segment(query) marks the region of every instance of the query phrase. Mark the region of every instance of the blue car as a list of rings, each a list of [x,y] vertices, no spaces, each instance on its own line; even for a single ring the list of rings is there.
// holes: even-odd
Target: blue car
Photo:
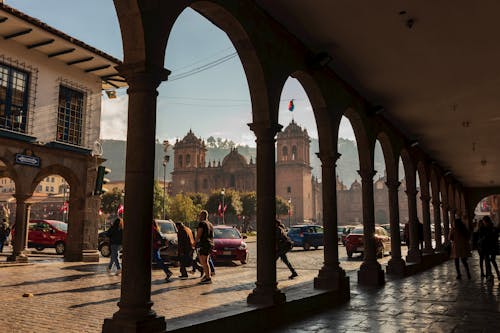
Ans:
[[[288,233],[288,237],[294,242],[294,247],[302,247],[306,250],[310,250],[312,246],[317,250],[319,246],[323,246],[324,239],[323,232],[323,227],[319,225],[295,225],[290,228]]]

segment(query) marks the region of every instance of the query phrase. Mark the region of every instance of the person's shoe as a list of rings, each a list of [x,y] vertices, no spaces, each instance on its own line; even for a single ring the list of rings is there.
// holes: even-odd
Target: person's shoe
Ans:
[[[167,279],[170,279],[173,274],[171,271],[167,271],[166,275]]]
[[[295,272],[293,272],[289,277],[289,279],[293,279],[299,275]]]
[[[119,269],[116,271],[116,275],[120,275],[121,273],[121,269]]]
[[[210,284],[212,283],[212,279],[210,278],[206,278],[202,279],[199,283],[200,284]]]
[[[216,275],[215,271],[213,271],[212,270],[211,275]]]
[[[111,268],[107,267],[109,268],[106,268],[107,273],[111,273]]]
[[[189,276],[187,275],[180,275],[179,278],[184,280],[189,278]]]

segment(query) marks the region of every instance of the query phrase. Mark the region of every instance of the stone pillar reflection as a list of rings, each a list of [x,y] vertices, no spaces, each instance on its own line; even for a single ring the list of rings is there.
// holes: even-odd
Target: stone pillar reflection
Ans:
[[[164,317],[158,315],[151,309],[153,304],[151,300],[151,244],[152,234],[151,230],[154,178],[157,88],[160,82],[167,79],[169,71],[163,68],[151,68],[142,64],[134,64],[133,66],[123,65],[119,68],[120,73],[125,76],[129,85],[128,91],[129,101],[125,187],[125,204],[126,210],[124,215],[123,260],[121,295],[118,305],[120,309],[114,314],[112,319],[105,319],[103,332],[166,332],[166,323]]]
[[[416,199],[418,191],[416,190],[416,186],[414,182],[407,182],[407,188],[406,192],[408,199],[409,229],[409,233],[410,243],[406,260],[407,262],[416,263],[421,263],[421,253],[419,249],[418,228],[417,203],[417,199]]]
[[[32,196],[28,194],[19,194],[17,193],[13,195],[16,200],[16,215],[14,228],[13,251],[11,255],[7,259],[7,261],[26,262],[28,261],[27,248],[28,228],[27,211],[29,205],[25,201]]]
[[[442,235],[441,220],[440,203],[439,199],[433,199],[432,201],[434,217],[435,237],[436,248],[436,252],[443,252]]]
[[[339,258],[337,232],[338,221],[337,210],[336,177],[336,162],[341,155],[337,153],[332,154],[318,154],[322,164],[322,188],[323,210],[324,244],[324,262],[323,266],[320,270],[318,275],[314,280],[314,287],[320,289],[341,290],[349,293],[349,279],[346,275],[345,271],[340,267]]]
[[[276,189],[275,156],[275,137],[281,126],[277,124],[253,123],[248,125],[255,134],[257,147],[256,154],[257,198],[257,210],[256,214],[257,222],[257,228],[259,235],[257,238],[257,275],[256,288],[251,292],[247,298],[248,304],[264,304],[268,305],[284,303],[286,299],[284,294],[277,287],[276,264],[275,255],[276,251],[275,244],[275,225],[274,221],[276,217]]]
[[[421,198],[422,205],[423,225],[423,229],[424,245],[423,254],[433,254],[434,252],[432,246],[432,238],[430,212],[430,197],[427,189],[426,193],[422,193]]]
[[[443,226],[444,240],[444,244],[449,244],[449,233],[450,229],[449,220],[449,209],[447,204],[445,203],[442,204]]]
[[[399,204],[398,193],[401,183],[394,179],[390,179],[385,183],[388,188],[389,205],[391,240],[391,258],[388,263],[387,270],[388,274],[404,275],[406,264],[401,255],[401,245],[399,213]]]
[[[454,222],[457,217],[456,214],[457,211],[456,208],[452,207],[449,210],[449,218],[450,216],[449,220],[450,226],[454,226]]]
[[[372,168],[367,170],[359,170],[358,173],[360,174],[362,181],[362,194],[363,216],[363,244],[364,252],[363,261],[358,272],[358,283],[365,285],[381,285],[385,283],[385,279],[384,272],[381,267],[376,258],[376,245],[374,236],[375,232],[374,204],[373,183],[373,177],[376,173]]]

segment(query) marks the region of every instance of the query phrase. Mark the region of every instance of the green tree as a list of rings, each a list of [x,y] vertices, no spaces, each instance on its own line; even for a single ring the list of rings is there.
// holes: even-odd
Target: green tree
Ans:
[[[288,201],[281,197],[277,196],[276,197],[276,215],[279,217],[284,215],[288,215],[289,211],[289,208]],[[292,208],[293,210],[293,205]]]
[[[119,206],[122,202],[122,191],[115,187],[109,192],[104,193],[101,197],[101,209],[103,213],[108,214],[116,214]]]
[[[198,193],[189,193],[187,194],[191,199],[192,200],[194,205],[198,207],[200,211],[204,208],[207,202],[208,198],[208,197],[205,193],[201,193],[197,192]]]
[[[163,196],[163,189],[161,185],[160,185],[158,181],[155,181],[154,184],[153,209],[153,218],[160,219],[162,219],[166,217],[162,216],[163,212],[164,197]],[[168,203],[169,199],[168,194],[165,198],[165,215],[167,215],[168,217],[167,211]]]
[[[175,221],[189,222],[190,221],[196,220],[199,213],[201,209],[194,204],[191,198],[187,195],[182,194],[178,194],[170,200],[169,207],[169,218]]]
[[[252,191],[254,192],[245,192],[240,194],[242,205],[242,210],[241,215],[245,216],[246,219],[250,220],[255,216],[256,212],[256,205],[257,201],[256,192]]]
[[[213,191],[209,196],[205,208],[209,213],[213,214],[217,214],[219,205],[220,203],[222,208],[222,202],[223,200],[226,207],[225,215],[237,215],[241,214],[242,210],[242,203],[240,197],[239,192],[230,189],[225,191],[224,199],[220,191]]]

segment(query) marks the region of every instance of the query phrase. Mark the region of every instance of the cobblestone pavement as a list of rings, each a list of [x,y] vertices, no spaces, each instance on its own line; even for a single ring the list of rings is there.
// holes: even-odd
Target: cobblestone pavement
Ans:
[[[351,301],[339,308],[313,316],[306,320],[291,324],[276,332],[384,332],[411,331],[452,332],[496,332],[500,326],[499,284],[489,285],[479,279],[476,258],[473,262],[474,280],[455,281],[453,263],[449,262],[423,273],[400,280],[389,280],[385,287],[374,289],[359,288],[356,283],[355,271],[351,271]],[[100,332],[104,318],[109,318],[117,311],[120,289],[120,277],[106,273],[107,259],[103,258],[100,263],[66,263],[59,259],[48,260],[34,257],[36,264],[21,266],[0,267],[0,332]],[[198,285],[199,277],[167,283],[163,280],[164,274],[158,270],[153,270],[152,293],[153,307],[158,314],[167,317],[167,330],[194,324],[203,318],[198,315],[202,312],[211,318],[219,317],[247,309],[246,298],[254,287],[256,276],[254,262],[244,266],[218,266],[213,285]],[[286,291],[290,288],[303,288],[302,285],[311,286],[310,281],[317,275],[318,267],[309,267],[297,259],[299,276],[296,280],[287,280],[289,272],[282,263],[278,264],[279,287]],[[308,255],[321,259],[322,251],[311,251]],[[299,258],[301,252],[293,251],[293,258]],[[33,297],[22,297],[30,293]]]

